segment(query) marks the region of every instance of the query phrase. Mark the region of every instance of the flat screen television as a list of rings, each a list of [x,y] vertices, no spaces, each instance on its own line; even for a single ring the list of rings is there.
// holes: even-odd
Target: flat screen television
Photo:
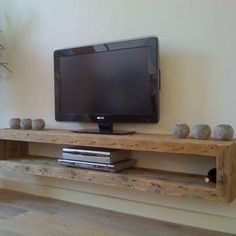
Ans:
[[[155,123],[159,122],[159,90],[160,88],[158,48],[158,38],[154,37],[101,44],[67,49],[56,50],[54,53],[55,95],[55,117],[57,121],[95,122],[99,125],[99,130],[78,130],[78,132],[92,133],[119,134],[130,133],[132,132],[113,131],[113,122],[132,122]]]

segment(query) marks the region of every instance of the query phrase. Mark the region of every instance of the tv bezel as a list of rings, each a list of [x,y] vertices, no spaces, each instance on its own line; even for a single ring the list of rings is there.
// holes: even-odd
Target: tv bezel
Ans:
[[[54,73],[55,107],[55,117],[56,121],[64,121],[85,122],[108,123],[118,122],[145,123],[157,123],[159,120],[159,96],[160,84],[159,61],[159,43],[157,37],[149,37],[145,38],[116,42],[106,43],[95,45],[64,49],[56,50],[54,52]],[[65,113],[61,112],[60,105],[61,97],[60,90],[61,92],[60,75],[60,57],[69,56],[99,52],[103,52],[113,50],[121,50],[133,48],[138,48],[141,47],[150,47],[148,59],[149,61],[149,67],[148,70],[149,76],[152,81],[152,90],[150,96],[153,96],[152,113],[140,114],[97,114],[75,113]],[[150,66],[151,62],[152,66]]]

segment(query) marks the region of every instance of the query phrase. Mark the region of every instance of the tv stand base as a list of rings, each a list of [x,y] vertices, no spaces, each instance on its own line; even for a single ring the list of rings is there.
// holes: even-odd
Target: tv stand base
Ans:
[[[98,128],[100,129],[81,129],[73,131],[72,129],[72,132],[79,133],[96,134],[114,135],[121,135],[134,134],[135,132],[136,131],[131,131],[117,130],[113,130],[113,123],[111,122],[106,121],[104,122],[99,122],[98,124]]]
[[[76,133],[94,134],[98,134],[113,135],[121,135],[134,134],[135,132],[136,131],[132,131],[116,130],[110,131],[95,129],[80,129],[78,130],[71,130],[71,132]]]

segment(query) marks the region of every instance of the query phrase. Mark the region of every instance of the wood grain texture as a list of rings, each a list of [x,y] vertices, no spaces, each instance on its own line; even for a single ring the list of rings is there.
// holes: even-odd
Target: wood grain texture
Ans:
[[[16,141],[9,141],[8,139],[7,144],[7,152],[6,156],[7,158],[12,156],[16,157],[14,156],[18,156],[18,142]]]
[[[17,149],[17,154],[18,156],[27,155],[29,154],[29,144],[28,142],[18,141],[17,144],[18,146],[17,147],[18,151]]]
[[[26,130],[0,129],[0,156],[12,159],[12,158],[22,156],[27,160],[1,161],[0,168],[23,173],[73,180],[110,186],[143,191],[152,191],[157,193],[178,196],[187,196],[196,197],[213,200],[223,200],[230,203],[235,197],[236,171],[236,140],[225,141],[186,139],[178,139],[168,135],[142,134],[125,135],[120,136],[114,135],[105,135],[83,134],[73,133],[67,130],[42,130],[44,131]],[[114,149],[132,150],[139,151],[147,151],[163,153],[188,154],[195,155],[208,156],[216,158],[217,176],[217,181],[216,185],[204,185],[202,177],[191,175],[171,173],[151,170],[137,169],[128,170],[118,174],[113,174],[95,171],[84,170],[58,166],[55,160],[43,159],[30,160],[27,156],[28,152],[28,142],[59,144],[67,146],[102,147]]]
[[[198,140],[189,138],[187,139],[179,139],[175,138],[170,135],[152,134],[143,134],[123,135],[119,136],[115,135],[105,135],[83,134],[73,133],[67,130],[42,130],[44,131],[26,130],[0,129],[0,139],[4,140],[23,141],[27,142],[48,143],[67,145],[79,146],[96,147],[101,147],[117,149],[121,149],[141,151],[150,151],[164,153],[170,153],[191,154],[207,156],[216,156],[217,150],[218,145],[229,145],[235,141],[226,142],[211,140]]]
[[[59,178],[76,181],[103,185],[141,191],[151,191],[160,194],[165,194],[173,196],[186,196],[202,198],[212,200],[221,200],[222,196],[216,192],[215,184],[205,184],[203,176],[196,175],[154,170],[138,168],[133,168],[117,173],[110,173],[106,172],[59,166],[55,158],[46,158],[31,156],[27,156],[22,159],[12,159],[0,161],[0,169],[4,170],[13,171],[17,173]]]
[[[233,201],[235,197],[236,181],[236,144],[232,144],[226,147],[218,147],[218,154],[216,158],[217,162],[216,161],[217,175],[217,182],[216,187],[218,191],[222,193],[224,201],[229,202]]]
[[[236,196],[236,143],[235,143],[231,145],[230,144],[229,159],[230,157],[229,166],[230,164],[229,168],[228,177],[230,180],[229,186],[230,192],[228,202],[229,202],[233,201]],[[227,199],[226,200],[227,202]]]
[[[6,142],[8,142],[4,140],[0,140],[0,159],[5,159],[7,154],[7,153],[6,149],[7,150]]]
[[[28,146],[29,146],[27,142],[17,141],[13,141],[9,140],[3,141],[0,140],[0,142],[4,142],[2,144],[3,153],[5,154],[5,157],[2,156],[3,159],[5,159],[18,156],[18,157],[22,155],[27,155],[28,153]]]

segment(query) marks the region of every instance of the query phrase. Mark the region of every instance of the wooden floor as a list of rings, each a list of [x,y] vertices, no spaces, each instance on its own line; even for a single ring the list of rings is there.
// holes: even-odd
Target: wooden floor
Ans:
[[[206,236],[231,235],[183,226],[150,219],[146,218],[133,216],[81,205],[45,198],[38,197],[26,194],[4,190],[0,190],[0,236],[20,236],[24,235],[29,236],[86,236],[94,235],[103,236],[149,236],[175,236],[177,235]]]

